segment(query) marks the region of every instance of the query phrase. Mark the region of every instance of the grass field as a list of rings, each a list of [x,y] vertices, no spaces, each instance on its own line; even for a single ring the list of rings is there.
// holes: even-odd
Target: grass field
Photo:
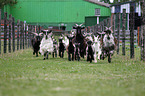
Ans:
[[[42,56],[36,57],[32,55],[32,49],[21,50],[14,53],[8,54],[10,53],[0,55],[0,96],[145,96],[145,62],[140,61],[140,52],[139,48],[135,48],[135,57],[134,59],[130,59],[129,54],[129,49],[126,50],[127,52],[126,56],[118,55],[115,53],[112,60],[112,63],[107,63],[107,59],[98,61],[98,63],[90,63],[83,59],[80,62],[76,61],[69,61],[68,62],[67,57],[65,53],[65,58],[52,58],[52,56],[47,60],[44,61]]]

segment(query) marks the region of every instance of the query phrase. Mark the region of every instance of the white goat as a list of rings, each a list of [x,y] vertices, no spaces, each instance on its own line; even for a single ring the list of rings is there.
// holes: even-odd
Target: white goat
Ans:
[[[65,37],[62,33],[62,35],[64,38],[63,42],[65,46],[65,50],[69,44],[69,40],[66,35]]]
[[[94,55],[94,62],[97,63],[97,59],[96,58],[98,54],[98,58],[100,61],[100,56],[102,52],[101,50],[101,46],[99,38],[99,36],[95,37],[97,36],[94,36],[94,43],[92,47],[93,47]]]
[[[48,58],[48,53],[52,52],[50,53],[52,53],[54,49],[53,46],[53,41],[51,37],[52,33],[51,31],[47,30],[43,30],[43,32],[47,33],[45,34],[44,35],[40,44],[40,50],[39,50],[42,56],[43,54],[44,56],[44,61],[46,56],[47,54],[47,60]]]

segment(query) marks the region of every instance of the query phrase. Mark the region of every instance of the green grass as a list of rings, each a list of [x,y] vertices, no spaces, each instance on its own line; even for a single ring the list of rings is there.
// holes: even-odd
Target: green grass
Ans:
[[[145,63],[141,61],[140,60],[140,52],[139,48],[135,48],[135,57],[134,59],[130,59],[129,54],[129,49],[126,50],[126,56],[118,55],[115,53],[112,59],[112,63],[107,63],[107,59],[98,61],[98,63],[90,63],[83,59],[80,62],[76,61],[71,61],[71,62],[67,60],[67,56],[65,53],[65,58],[52,58],[52,56],[49,57],[49,59],[44,61],[42,56],[36,57],[32,55],[32,49],[21,50],[10,54],[9,53],[0,55],[0,96],[144,96],[145,94]]]

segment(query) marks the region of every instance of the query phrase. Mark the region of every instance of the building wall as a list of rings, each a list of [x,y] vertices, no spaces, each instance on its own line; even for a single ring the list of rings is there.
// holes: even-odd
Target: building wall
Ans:
[[[97,5],[87,2],[86,2],[82,0],[17,0],[18,2],[18,3],[12,6],[10,6],[10,13],[17,19],[15,20],[20,19],[21,21],[25,21],[28,23],[33,23],[46,24],[57,25],[61,23],[64,23],[71,26],[72,24],[77,23],[81,23],[85,22],[85,16],[94,16],[95,14],[95,8],[100,8],[101,10],[101,16],[110,16],[111,14],[111,13],[110,9],[102,6]]]

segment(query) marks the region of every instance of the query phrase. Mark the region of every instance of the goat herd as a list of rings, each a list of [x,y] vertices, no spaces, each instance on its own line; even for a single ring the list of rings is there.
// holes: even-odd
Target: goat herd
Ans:
[[[65,50],[67,51],[68,59],[69,61],[80,60],[80,57],[85,58],[83,57],[87,57],[87,61],[90,61],[90,63],[94,60],[95,63],[97,63],[97,59],[105,59],[105,57],[108,57],[108,61],[110,64],[111,60],[111,56],[113,55],[115,48],[116,50],[117,41],[115,37],[113,35],[111,29],[111,27],[107,28],[106,26],[106,30],[103,32],[97,32],[96,34],[84,32],[85,33],[82,33],[82,29],[86,28],[82,26],[82,24],[79,25],[77,24],[72,28],[76,30],[76,31],[66,35],[62,34],[61,38],[60,36],[59,38],[59,42],[58,44],[56,39],[54,39],[53,34],[51,30],[42,30],[42,33],[39,33],[31,32],[36,35],[35,36],[31,41],[33,48],[33,55],[37,54],[36,55],[37,58],[39,53],[42,55],[44,55],[44,59],[42,60],[48,59],[48,55],[51,53],[53,57],[57,57],[57,52],[61,59],[62,57],[63,59]],[[43,38],[41,38],[42,36],[43,34]]]

